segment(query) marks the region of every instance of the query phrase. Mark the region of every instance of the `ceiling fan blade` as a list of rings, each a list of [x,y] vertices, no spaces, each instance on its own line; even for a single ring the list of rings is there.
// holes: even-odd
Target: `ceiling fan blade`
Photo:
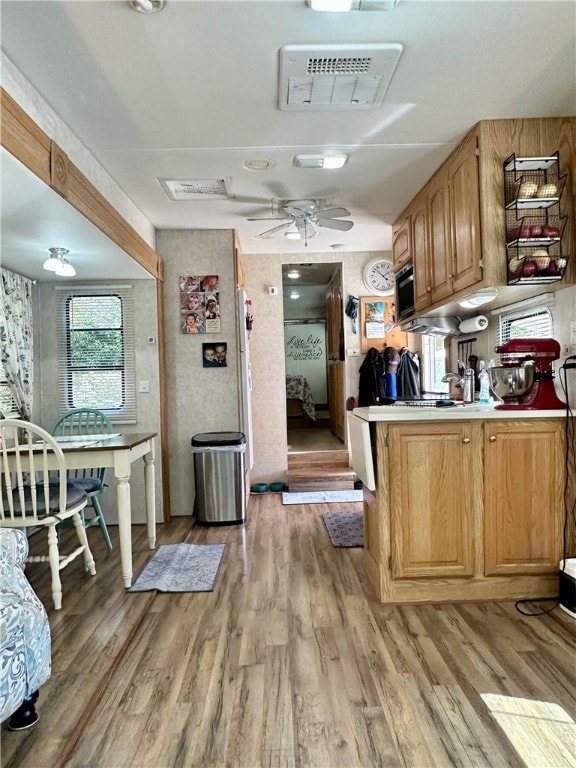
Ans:
[[[263,238],[271,237],[275,233],[291,225],[292,223],[292,218],[284,223],[263,232],[258,235],[258,237]]]
[[[354,225],[353,221],[349,221],[337,219],[326,219],[318,217],[315,223],[320,226],[336,230],[347,231],[351,229]]]
[[[324,218],[330,218],[350,216],[351,214],[347,209],[340,207],[338,208],[322,209],[316,212],[318,216]]]

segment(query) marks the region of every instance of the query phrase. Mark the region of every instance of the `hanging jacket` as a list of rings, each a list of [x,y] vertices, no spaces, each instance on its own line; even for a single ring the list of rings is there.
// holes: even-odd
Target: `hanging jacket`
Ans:
[[[420,371],[417,357],[408,348],[404,347],[401,351],[397,371],[397,387],[398,397],[402,399],[421,398],[420,375]]]
[[[359,369],[359,392],[358,403],[359,407],[381,404],[385,396],[384,371],[384,362],[382,357],[378,350],[370,347],[363,362]]]

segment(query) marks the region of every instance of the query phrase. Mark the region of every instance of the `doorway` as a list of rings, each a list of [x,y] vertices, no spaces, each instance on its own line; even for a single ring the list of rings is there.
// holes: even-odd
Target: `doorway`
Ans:
[[[341,306],[335,306],[333,285],[341,285],[341,263],[300,263],[282,265],[286,382],[286,412],[288,443],[287,453],[333,451],[345,450],[343,435],[338,433],[335,415],[344,409],[343,375],[337,379],[342,382],[341,391],[334,387],[334,365],[338,364],[334,350],[334,325],[342,322],[341,291],[337,290]]]

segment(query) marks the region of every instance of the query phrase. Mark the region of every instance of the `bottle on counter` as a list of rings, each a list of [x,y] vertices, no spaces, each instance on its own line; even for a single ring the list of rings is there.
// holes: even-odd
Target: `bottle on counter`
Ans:
[[[491,404],[490,390],[490,386],[489,375],[486,369],[482,368],[479,374],[480,389],[479,390],[479,400],[480,404],[487,405]]]

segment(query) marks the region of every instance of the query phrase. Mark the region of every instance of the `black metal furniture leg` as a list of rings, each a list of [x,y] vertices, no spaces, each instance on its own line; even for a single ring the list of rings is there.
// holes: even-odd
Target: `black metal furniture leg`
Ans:
[[[12,715],[8,723],[8,729],[14,731],[27,729],[35,724],[38,720],[39,716],[35,708],[35,702],[38,700],[39,694],[36,690],[29,698],[25,699],[19,708]]]

